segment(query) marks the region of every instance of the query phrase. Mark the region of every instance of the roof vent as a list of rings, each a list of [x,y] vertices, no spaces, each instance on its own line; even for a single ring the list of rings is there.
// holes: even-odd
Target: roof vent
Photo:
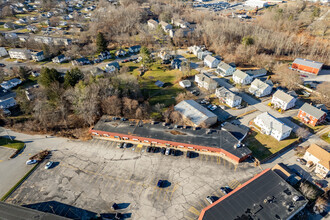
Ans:
[[[295,202],[299,200],[299,195],[298,197],[297,195],[293,197],[293,201]]]

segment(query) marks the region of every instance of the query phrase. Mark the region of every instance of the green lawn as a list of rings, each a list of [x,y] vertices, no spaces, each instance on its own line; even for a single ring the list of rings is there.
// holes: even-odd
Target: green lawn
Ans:
[[[121,65],[129,67],[129,72],[137,77],[144,97],[148,98],[149,103],[152,105],[159,103],[163,103],[167,107],[175,103],[175,98],[177,94],[185,90],[178,85],[179,80],[182,76],[182,72],[178,70],[171,70],[167,69],[165,65],[157,64],[159,63],[154,63],[149,69],[143,76],[139,76],[138,68],[140,67],[140,63],[134,64],[136,63],[129,62]],[[155,85],[155,81],[159,80],[165,83],[164,87],[160,88]]]
[[[253,153],[253,154],[257,159],[262,160],[275,153],[287,146],[299,139],[293,134],[291,134],[291,136],[286,139],[281,141],[277,141],[276,139],[271,136],[263,134],[254,130],[252,130],[252,134],[248,135],[244,142],[247,146]]]
[[[321,139],[322,139],[330,144],[330,137],[327,135],[329,135],[327,132],[325,135],[324,133],[321,137]]]
[[[0,146],[11,148],[18,150],[22,149],[24,147],[24,143],[20,141],[15,140],[11,141],[11,140],[6,138],[0,137]]]
[[[314,127],[308,124],[303,123],[298,117],[291,117],[290,120],[301,127],[306,128],[312,133],[316,133],[317,132],[325,127],[325,125],[321,125],[315,126]]]

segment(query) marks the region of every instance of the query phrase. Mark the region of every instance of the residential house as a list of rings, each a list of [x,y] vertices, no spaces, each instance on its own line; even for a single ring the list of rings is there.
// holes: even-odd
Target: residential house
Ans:
[[[166,84],[165,83],[159,80],[158,79],[155,83],[156,86],[161,88],[162,87]]]
[[[316,166],[314,172],[323,178],[329,177],[330,175],[330,154],[329,150],[327,150],[315,144],[311,144],[307,150],[306,151],[303,158],[309,163],[312,163]]]
[[[281,90],[277,90],[274,94],[272,98],[272,99],[271,103],[273,104],[275,108],[279,108],[283,110],[286,110],[291,108],[295,106],[296,98],[293,96],[289,94],[288,94]]]
[[[205,73],[201,73],[196,75],[195,76],[195,81],[198,85],[198,86],[203,88],[211,92],[214,92],[218,85],[218,83],[212,78],[207,74]]]
[[[266,112],[265,112],[255,117],[254,122],[255,124],[260,127],[262,133],[273,136],[276,140],[280,141],[290,136],[292,129],[292,128],[280,121],[276,118],[270,114]]]
[[[257,69],[255,70],[247,70],[246,73],[250,75],[251,76],[253,77],[251,78],[256,78],[264,76],[268,75],[267,74],[267,70],[265,69]]]
[[[158,23],[160,24],[158,25],[161,25],[162,29],[166,32],[168,32],[173,29],[172,25],[167,23],[167,22],[162,21]]]
[[[199,52],[202,52],[202,48],[198,46],[194,45],[195,46],[188,47],[188,51],[196,56],[197,56]]]
[[[189,80],[183,80],[179,82],[179,85],[184,88],[187,88],[191,87],[191,81]]]
[[[235,72],[236,68],[231,66],[228,64],[222,61],[221,61],[217,67],[216,72],[218,74],[223,77],[234,75],[232,74]]]
[[[242,101],[242,98],[239,96],[235,94],[235,93],[224,87],[219,87],[221,88],[217,88],[215,92],[216,97],[220,99],[218,100],[223,103],[225,103],[231,107],[235,107],[240,105]]]
[[[96,76],[104,74],[104,71],[101,69],[97,67],[94,68],[90,70],[91,75]]]
[[[37,32],[38,30],[38,28],[36,26],[32,25],[28,25],[27,27],[27,31],[28,30],[32,32]]]
[[[110,52],[108,51],[104,51],[102,52],[98,55],[98,59],[102,60],[102,61],[107,59],[111,59],[111,57],[112,57]]]
[[[182,60],[178,59],[173,59],[171,62],[171,68],[174,69],[181,69],[181,66]]]
[[[170,60],[172,57],[172,55],[165,51],[161,51],[160,53],[159,51],[158,57],[159,57],[163,60]]]
[[[112,73],[120,70],[120,66],[118,62],[110,62],[112,63],[108,63],[105,68],[105,71],[109,73]]]
[[[124,50],[122,49],[120,49],[116,51],[115,54],[117,56],[126,56],[127,52]]]
[[[155,20],[151,19],[147,21],[148,27],[152,29],[156,29],[158,25],[158,22]]]
[[[72,61],[72,65],[79,66],[86,65],[90,64],[90,61],[86,58],[80,58]]]
[[[220,60],[216,58],[211,56],[212,55],[207,55],[204,59],[204,65],[208,66],[210,68],[216,68],[220,62]]]
[[[212,53],[213,52],[206,51],[208,50],[202,51],[203,50],[197,52],[197,58],[201,60],[204,60],[206,56],[210,55],[211,57]]]
[[[0,100],[0,109],[7,109],[16,105],[17,104],[14,98],[12,97],[4,100]]]
[[[8,55],[8,53],[6,49],[4,47],[0,47],[0,57],[4,57]]]
[[[133,46],[128,49],[130,53],[139,53],[141,48],[141,46],[140,45],[137,45]]]
[[[45,59],[44,52],[42,51],[38,52],[33,52],[31,55],[33,60],[37,62],[41,61]]]
[[[179,19],[172,19],[171,21],[174,26],[182,28],[187,28],[189,25],[189,23],[184,21],[185,20]]]
[[[306,59],[298,58],[296,58],[292,64],[291,69],[306,73],[319,74],[319,73],[323,66],[323,63],[318,62]]]
[[[303,103],[305,104],[300,108],[297,116],[300,119],[305,123],[314,126],[318,125],[324,122],[326,117],[327,113],[318,108],[313,106],[313,105],[307,103]]]
[[[62,63],[68,60],[67,59],[65,56],[66,55],[61,54],[63,55],[60,55],[52,59],[52,62],[57,63]]]
[[[213,113],[204,107],[193,100],[184,100],[177,104],[174,108],[177,111],[186,119],[190,120],[195,126],[199,126],[203,125],[207,127],[211,126],[217,122],[217,116]]]
[[[0,86],[6,90],[8,90],[15,87],[23,82],[19,79],[15,78],[12,79],[7,81],[3,81],[0,85]]]
[[[14,23],[8,22],[4,24],[4,28],[9,29],[16,29],[16,25]]]
[[[249,87],[249,92],[257,97],[261,97],[269,95],[272,91],[272,86],[271,86],[265,82],[263,82],[259,79],[255,79],[251,84],[250,89]]]
[[[9,54],[10,58],[15,59],[27,60],[31,59],[31,51],[26,49],[11,49],[10,51],[9,49]]]
[[[237,84],[239,84],[246,85],[251,83],[253,79],[251,76],[242,71],[237,69],[233,74],[233,81]]]

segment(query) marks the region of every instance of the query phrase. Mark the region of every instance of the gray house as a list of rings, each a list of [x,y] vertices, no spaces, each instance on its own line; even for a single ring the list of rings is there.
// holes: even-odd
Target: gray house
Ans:
[[[195,81],[198,85],[198,86],[203,88],[209,91],[214,92],[218,85],[218,83],[212,78],[208,75],[204,73],[199,74],[195,75]]]
[[[275,108],[281,108],[282,110],[286,110],[291,108],[295,106],[296,99],[294,96],[290,96],[292,95],[286,93],[281,90],[277,90],[274,94],[272,98],[272,99],[271,103],[273,104]]]
[[[253,79],[251,76],[244,72],[240,70],[236,70],[233,75],[233,81],[237,84],[239,84],[246,85],[251,83]]]
[[[226,63],[222,61],[221,61],[218,66],[216,70],[216,73],[223,77],[230,76],[235,72],[236,68],[233,67]]]
[[[242,98],[234,93],[228,89],[224,87],[219,87],[221,88],[217,88],[215,94],[219,100],[221,102],[225,103],[231,107],[234,107],[240,105],[242,101]]]
[[[207,55],[204,59],[204,65],[208,66],[210,68],[216,68],[220,62],[220,60],[216,58],[211,56],[212,55]]]
[[[217,121],[217,116],[213,113],[193,100],[184,100],[176,105],[174,108],[176,111],[180,112],[183,117],[189,120],[196,126],[204,125],[204,126],[208,127],[216,123]]]
[[[3,57],[8,55],[8,53],[6,49],[4,47],[0,47],[0,57]]]

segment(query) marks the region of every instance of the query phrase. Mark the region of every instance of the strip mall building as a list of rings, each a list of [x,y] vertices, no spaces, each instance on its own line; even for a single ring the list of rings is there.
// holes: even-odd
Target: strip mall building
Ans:
[[[141,143],[159,146],[163,146],[196,151],[217,153],[221,156],[229,159],[234,162],[238,163],[244,161],[252,152],[246,147],[241,145],[239,140],[229,132],[224,130],[220,130],[197,128],[186,126],[179,126],[162,123],[143,123],[142,121],[136,122],[128,121],[112,120],[107,116],[103,116],[95,126],[89,131],[93,136],[100,137],[107,139],[118,140]]]

